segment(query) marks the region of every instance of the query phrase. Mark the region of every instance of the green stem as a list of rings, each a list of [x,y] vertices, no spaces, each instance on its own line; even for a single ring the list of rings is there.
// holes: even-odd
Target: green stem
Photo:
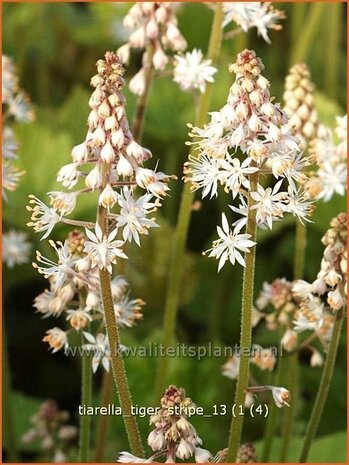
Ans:
[[[162,344],[166,347],[170,346],[174,338],[176,316],[179,301],[181,281],[184,257],[187,234],[191,215],[191,207],[194,197],[187,183],[183,188],[173,247],[169,265],[169,275],[164,314]],[[222,3],[216,3],[215,13],[212,26],[208,54],[208,58],[211,59],[213,67],[217,64],[221,46],[222,38],[222,32],[223,12]],[[200,97],[195,125],[202,126],[207,120],[207,115],[210,105],[212,90],[212,84],[207,84],[205,92]],[[169,361],[167,357],[160,357],[158,361],[155,394],[157,399],[161,398],[166,382]],[[194,154],[194,145],[189,152]]]
[[[291,20],[290,24],[291,30],[292,43],[296,43],[296,42],[298,38],[301,33],[303,25],[303,21],[306,19],[308,5],[304,2],[300,3],[298,3],[292,4],[292,11]]]
[[[277,414],[279,412],[279,408],[273,402],[269,408],[269,414],[267,420],[265,431],[263,449],[261,458],[261,462],[266,463],[268,462],[272,448],[273,441],[275,437],[275,433]],[[278,386],[280,385],[280,381],[283,377],[285,369],[285,362],[284,358],[280,355],[279,361],[273,382],[273,385]]]
[[[293,422],[295,414],[297,402],[297,389],[298,359],[298,353],[296,352],[291,354],[287,354],[286,362],[287,368],[287,375],[288,381],[285,387],[291,392],[291,406],[284,411],[283,420],[281,445],[280,460],[281,463],[286,462],[292,433]]]
[[[110,422],[110,417],[107,415],[100,415],[98,419],[97,430],[96,434],[97,438],[96,440],[95,459],[95,463],[103,463],[104,457],[105,448],[107,437],[108,429]],[[111,371],[108,372],[104,371],[102,383],[102,389],[100,405],[102,407],[107,407],[112,401],[112,395],[113,379]]]
[[[142,138],[143,128],[146,108],[149,96],[153,78],[154,72],[153,62],[152,62],[155,50],[153,44],[149,44],[146,51],[144,67],[145,67],[145,90],[143,94],[137,99],[135,114],[132,126],[132,133],[135,140],[140,143]]]
[[[81,406],[91,406],[92,394],[92,374],[91,359],[89,355],[82,355],[82,375],[81,398]],[[79,452],[78,461],[81,463],[89,463],[90,433],[91,415],[80,415],[80,427],[79,448]]]
[[[300,279],[304,277],[304,272],[305,258],[307,242],[307,230],[306,226],[301,224],[299,220],[296,223],[295,247],[294,265],[293,274],[294,279]]]
[[[323,413],[329,390],[335,364],[343,319],[344,308],[336,312],[334,325],[331,339],[325,363],[319,388],[308,425],[306,431],[304,442],[299,462],[301,463],[305,463],[308,457],[312,442],[315,435]]]
[[[240,360],[239,374],[238,376],[234,403],[239,411],[240,406],[244,406],[246,393],[246,388],[248,387],[249,375],[249,359],[250,361],[249,351],[251,347],[252,331],[252,315],[254,283],[256,246],[251,248],[250,252],[245,254],[245,259],[246,265],[244,269],[243,278],[242,303],[241,309]],[[234,463],[236,460],[241,438],[243,423],[243,415],[239,415],[232,419],[228,446],[227,463]],[[248,213],[247,218],[246,233],[251,235],[251,240],[255,242],[257,234],[256,209],[252,209],[255,202],[249,193],[248,204]],[[254,192],[257,190],[258,176],[258,172],[250,175],[250,192]]]
[[[130,392],[123,358],[120,347],[120,338],[119,331],[114,310],[114,304],[111,289],[111,284],[110,273],[105,269],[100,269],[99,273],[101,292],[107,333],[111,354],[110,358],[113,377],[123,415],[124,422],[132,454],[140,457],[144,457],[144,452],[136,418],[132,411],[132,400]],[[108,235],[108,228],[107,209],[99,205],[98,212],[98,223],[101,228],[103,235]],[[110,169],[110,165],[104,163],[102,170],[103,181],[102,188],[105,186],[108,173]]]
[[[2,376],[3,381],[2,385],[3,393],[2,391],[3,407],[3,419],[4,437],[6,441],[7,462],[18,462],[17,443],[15,432],[11,386],[11,380],[9,367],[4,322],[3,324],[2,338],[3,340],[3,355]]]
[[[292,65],[301,61],[306,61],[309,53],[311,49],[315,35],[319,30],[319,26],[321,19],[321,17],[326,7],[326,3],[321,2],[310,5],[310,10],[307,16],[305,24],[303,21],[304,28],[302,28],[302,33],[298,35],[298,37],[294,47],[293,48],[293,52],[291,56],[291,65]]]

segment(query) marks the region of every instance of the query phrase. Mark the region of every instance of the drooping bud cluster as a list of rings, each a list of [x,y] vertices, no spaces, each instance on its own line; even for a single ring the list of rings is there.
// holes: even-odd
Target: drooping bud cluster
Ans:
[[[267,43],[271,43],[268,35],[268,29],[274,30],[278,31],[282,29],[282,25],[278,23],[286,17],[284,12],[274,8],[270,2],[223,2],[223,8],[225,15],[223,24],[223,28],[233,21],[245,32],[254,27],[257,29],[258,35],[262,36]]]
[[[284,97],[285,109],[290,118],[289,123],[295,130],[301,141],[301,148],[306,149],[310,141],[319,135],[319,124],[318,117],[314,102],[314,85],[311,79],[310,71],[308,67],[305,63],[299,63],[292,66],[286,79]]]
[[[24,445],[39,440],[41,448],[51,459],[52,463],[62,463],[67,461],[67,454],[70,448],[75,445],[78,435],[78,429],[74,426],[65,424],[69,419],[69,412],[59,410],[57,403],[53,400],[45,400],[40,406],[39,410],[31,419],[32,426],[22,437],[22,442]]]
[[[166,462],[175,462],[177,458],[188,461],[194,455],[196,463],[207,463],[212,457],[210,452],[200,447],[202,442],[195,429],[188,420],[188,416],[193,415],[196,407],[190,398],[186,397],[185,389],[171,385],[166,390],[164,395],[161,400],[161,408],[158,408],[156,414],[150,417],[150,424],[154,426],[154,430],[148,435],[148,444],[155,453],[148,459],[141,459],[132,455],[127,452],[121,452],[118,461],[122,463],[131,462],[153,462],[157,458],[161,456],[166,457]]]
[[[187,43],[177,27],[177,20],[175,16],[171,2],[139,2],[132,6],[130,10],[124,19],[124,26],[133,31],[129,38],[128,42],[119,48],[117,52],[123,62],[128,63],[131,48],[147,49],[150,44],[154,50],[151,64],[147,63],[147,50],[144,51],[143,58],[143,66],[130,82],[130,88],[131,92],[138,95],[142,95],[145,90],[145,77],[148,66],[152,66],[157,70],[163,70],[166,66],[169,60],[166,51],[169,50],[176,52],[185,50]]]
[[[103,307],[98,282],[98,267],[87,266],[89,272],[83,271],[87,260],[84,250],[88,241],[85,235],[78,231],[73,231],[64,243],[49,241],[57,254],[58,258],[56,263],[42,256],[40,252],[37,252],[37,260],[39,264],[33,263],[34,267],[50,281],[50,288],[46,290],[35,298],[34,305],[38,313],[42,314],[43,318],[57,317],[63,314],[68,322],[72,329],[67,331],[55,327],[47,331],[43,341],[48,343],[54,353],[62,349],[67,349],[69,345],[69,335],[72,331],[83,332],[87,342],[85,346],[91,353],[96,352],[92,362],[93,371],[97,370],[99,364],[101,361],[105,369],[109,370],[109,359],[110,351],[104,325]],[[142,318],[141,310],[145,303],[142,299],[130,299],[128,290],[129,284],[123,276],[116,276],[111,283],[112,294],[116,319],[120,327],[131,327],[135,325],[138,319]],[[94,320],[100,320],[101,324],[96,335],[91,333],[90,323]],[[84,295],[84,300],[78,297]]]
[[[258,462],[256,450],[252,443],[245,443],[240,446],[238,451],[237,462],[240,463],[256,463]]]
[[[64,216],[73,212],[79,195],[96,190],[100,190],[99,205],[109,210],[110,220],[117,224],[109,237],[102,237],[97,224],[95,234],[88,232],[90,241],[85,243],[86,251],[91,252],[92,263],[110,270],[117,257],[128,258],[118,249],[124,242],[112,240],[117,236],[118,228],[122,228],[124,241],[134,241],[140,246],[139,234],[148,234],[149,228],[158,226],[153,219],[146,216],[161,206],[160,198],[164,197],[169,189],[167,185],[170,177],[161,172],[157,172],[141,167],[142,163],[151,156],[151,152],[137,143],[133,138],[125,112],[125,101],[122,90],[124,84],[123,67],[117,55],[111,52],[107,52],[104,59],[97,62],[97,73],[90,82],[95,89],[90,98],[89,105],[91,110],[88,119],[88,130],[85,140],[72,149],[72,162],[60,169],[56,179],[70,190],[83,179],[85,186],[74,192],[53,191],[49,192],[52,208],[47,207],[44,203],[32,196],[30,203],[35,205],[27,208],[32,212],[31,222],[27,225],[34,227],[35,231],[45,231],[44,239],[50,234],[56,223],[65,221]],[[137,185],[148,192],[135,200],[134,191]],[[112,207],[120,207],[120,214],[111,213]],[[101,257],[101,245],[107,253]]]
[[[232,199],[239,198],[241,203],[237,207],[229,207],[241,216],[232,224],[235,228],[231,231],[225,214],[222,215],[222,228],[218,227],[219,239],[213,243],[213,247],[208,251],[212,257],[219,259],[219,270],[228,259],[233,264],[237,261],[244,266],[244,261],[239,251],[247,252],[253,244],[248,235],[239,233],[247,220],[247,207],[245,199],[249,192],[255,204],[252,208],[257,210],[257,223],[260,228],[272,227],[272,223],[283,218],[285,213],[291,213],[302,221],[307,221],[313,207],[306,194],[301,188],[306,179],[302,169],[310,162],[300,152],[298,142],[289,125],[286,112],[270,97],[268,80],[262,75],[264,66],[253,50],[245,50],[237,55],[237,61],[228,68],[237,75],[230,89],[226,105],[221,110],[210,113],[211,121],[203,128],[191,127],[190,136],[197,138],[195,142],[198,152],[198,156],[190,156],[184,168],[185,180],[191,182],[192,190],[203,189],[202,196],[217,196],[219,184],[232,195]],[[259,182],[253,192],[250,188],[250,177],[272,172],[277,182],[274,186],[264,188]],[[287,190],[280,190],[285,183]]]
[[[333,195],[337,194],[344,196],[346,191],[347,171],[347,116],[336,117],[337,125],[334,135],[329,128],[322,128],[321,133],[321,137],[318,137],[310,143],[309,151],[313,158],[318,169],[309,173],[309,180],[305,183],[305,188],[311,197],[318,200],[321,199],[326,202],[332,199]],[[338,141],[338,143],[335,142],[335,134]]]

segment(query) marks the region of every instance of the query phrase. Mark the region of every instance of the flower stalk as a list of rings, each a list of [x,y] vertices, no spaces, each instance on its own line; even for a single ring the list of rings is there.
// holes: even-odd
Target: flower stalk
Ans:
[[[330,386],[336,359],[343,321],[344,313],[344,309],[342,308],[336,312],[332,335],[325,363],[319,388],[312,412],[306,431],[303,445],[299,461],[301,463],[306,463],[312,443],[314,437],[321,419],[326,402]]]
[[[237,383],[234,403],[238,406],[244,406],[246,391],[249,379],[249,364],[250,358],[247,351],[251,348],[252,330],[252,310],[253,304],[254,282],[256,247],[252,247],[249,253],[245,254],[246,267],[244,268],[241,313],[241,323],[240,346],[241,352],[239,372]],[[228,445],[227,462],[235,462],[237,457],[241,436],[243,424],[243,415],[238,415],[232,418],[229,440]],[[249,192],[248,203],[248,212],[246,228],[246,233],[251,235],[251,241],[256,241],[257,232],[256,209],[251,209],[256,203]],[[250,174],[250,190],[253,191],[257,190],[258,176],[258,172]]]
[[[191,208],[194,197],[189,185],[185,183],[182,193],[173,247],[169,267],[169,274],[164,316],[162,343],[166,348],[171,344],[174,338],[175,327],[180,291],[182,266],[184,255],[187,236],[191,214]],[[215,12],[211,32],[208,53],[208,59],[210,59],[213,66],[217,63],[221,47],[222,37],[222,25],[224,16],[223,11],[222,4],[217,2],[215,6]],[[208,83],[205,92],[200,95],[196,118],[196,125],[200,126],[204,124],[209,110],[212,92],[212,84]],[[155,395],[156,399],[160,398],[166,386],[166,380],[169,361],[167,357],[161,357],[158,361]],[[190,154],[194,154],[194,146],[191,146]]]
[[[82,356],[82,373],[81,396],[81,405],[91,405],[92,395],[92,374],[91,359],[89,355],[86,354]],[[80,427],[79,448],[79,452],[78,461],[82,463],[89,463],[90,436],[90,432],[91,418],[89,415],[80,415]]]

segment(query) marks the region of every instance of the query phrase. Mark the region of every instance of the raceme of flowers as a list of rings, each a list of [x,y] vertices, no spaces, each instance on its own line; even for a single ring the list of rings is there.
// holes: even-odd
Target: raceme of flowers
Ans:
[[[57,255],[57,262],[47,259],[37,252],[37,261],[34,265],[49,281],[50,287],[36,297],[34,303],[37,313],[41,314],[43,318],[64,316],[71,328],[70,331],[55,327],[47,331],[43,341],[48,343],[53,353],[69,347],[69,336],[74,332],[79,332],[83,334],[85,341],[83,347],[93,355],[92,362],[92,368],[95,373],[101,362],[105,370],[109,371],[109,365],[110,349],[106,333],[102,301],[98,283],[98,267],[92,267],[87,273],[81,269],[81,264],[86,258],[85,252],[87,240],[84,234],[76,230],[71,232],[64,244],[60,242],[50,242]],[[111,286],[115,316],[120,327],[133,327],[142,316],[141,310],[145,303],[140,299],[131,299],[128,290],[129,284],[123,276],[117,276],[112,279]]]
[[[225,27],[233,21],[245,32],[252,28],[256,28],[258,33],[266,42],[270,43],[270,40],[268,36],[268,29],[275,30],[280,30],[282,26],[279,22],[286,17],[283,11],[274,8],[270,2],[223,2],[223,8],[225,15],[223,26]]]
[[[48,237],[57,223],[64,222],[86,227],[86,234],[89,240],[85,242],[85,251],[89,255],[78,264],[80,270],[87,272],[92,266],[112,272],[112,266],[120,258],[127,258],[122,249],[125,241],[134,241],[140,246],[140,235],[147,235],[149,228],[157,226],[153,217],[147,217],[161,206],[160,200],[167,194],[170,176],[142,167],[143,162],[151,157],[151,152],[137,143],[133,138],[125,112],[125,100],[122,93],[124,82],[122,77],[124,70],[116,54],[107,51],[104,59],[97,62],[97,74],[91,79],[91,84],[95,89],[90,98],[89,105],[91,110],[88,119],[88,130],[85,140],[72,149],[72,162],[62,167],[58,172],[57,179],[69,191],[55,191],[49,192],[51,207],[46,206],[41,200],[32,195],[28,209],[31,213],[31,222],[27,223],[38,232],[44,232],[43,238]],[[65,217],[74,211],[78,197],[95,191],[99,192],[98,204],[108,210],[109,234],[103,234],[98,224],[67,220]],[[138,185],[146,193],[136,199],[135,190]],[[72,191],[79,183],[83,184],[80,189]],[[118,213],[113,213],[113,209],[119,209]],[[92,225],[96,231],[91,231]],[[122,238],[117,239],[118,233]]]
[[[187,460],[194,456],[196,463],[204,463],[209,462],[212,456],[208,450],[201,448],[202,441],[193,425],[188,420],[188,413],[193,411],[196,407],[190,398],[186,396],[185,389],[170,385],[166,390],[164,395],[161,400],[161,405],[156,414],[150,417],[150,423],[154,428],[148,436],[148,444],[154,453],[150,458],[144,459],[136,457],[128,452],[121,452],[117,462],[126,463],[150,463],[161,457],[165,457],[167,463],[172,463],[176,462],[176,458],[183,460]]]
[[[62,463],[67,462],[67,454],[70,448],[75,445],[78,435],[77,427],[65,424],[69,419],[69,412],[59,410],[57,403],[50,399],[45,401],[41,404],[37,413],[30,418],[32,424],[31,428],[23,434],[21,439],[23,444],[29,444],[35,441],[39,440],[42,451],[55,463]]]
[[[163,70],[169,61],[169,57],[166,53],[167,50],[178,52],[185,50],[188,45],[177,27],[177,20],[171,2],[139,2],[133,5],[123,21],[125,27],[131,30],[132,32],[127,43],[120,47],[117,52],[123,63],[127,63],[129,59],[131,49],[145,49],[143,56],[143,64],[140,70],[131,80],[129,85],[131,92],[137,95],[141,95],[145,93],[146,79],[146,73],[149,66],[153,66],[155,70]],[[150,44],[154,49],[152,56],[152,63],[147,63],[147,48]]]
[[[269,81],[261,74],[264,68],[263,64],[254,51],[246,50],[237,55],[237,61],[229,68],[236,76],[226,103],[221,110],[210,113],[211,121],[202,128],[188,126],[192,129],[189,135],[196,140],[188,144],[195,144],[198,154],[190,157],[184,168],[185,180],[191,182],[192,190],[202,189],[202,198],[217,196],[220,184],[232,196],[232,200],[239,201],[238,206],[230,205],[231,210],[239,215],[231,230],[226,215],[222,213],[222,227],[216,227],[219,237],[208,251],[209,256],[219,259],[219,271],[228,259],[234,265],[236,261],[244,266],[245,262],[240,252],[248,252],[255,243],[250,240],[250,235],[239,232],[247,223],[247,197],[249,192],[254,202],[252,209],[256,209],[256,220],[259,227],[271,229],[274,221],[280,221],[286,213],[291,213],[301,221],[308,221],[313,209],[312,201],[302,187],[307,178],[303,171],[310,161],[300,153],[299,142],[288,122],[288,116],[278,103],[274,103],[269,92]],[[255,191],[250,190],[250,175],[260,176]],[[270,185],[272,178],[276,182]]]

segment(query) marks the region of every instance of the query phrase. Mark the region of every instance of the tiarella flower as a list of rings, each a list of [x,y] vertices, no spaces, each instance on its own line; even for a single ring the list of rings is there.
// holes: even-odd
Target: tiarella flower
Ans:
[[[60,329],[56,327],[47,331],[46,330],[46,335],[43,339],[44,342],[47,342],[52,350],[52,354],[62,349],[63,348],[67,348],[68,346],[68,342],[66,333]]]
[[[139,2],[132,6],[130,10],[124,19],[124,26],[132,31],[127,44],[122,45],[117,52],[123,63],[128,63],[131,48],[138,48],[145,49],[143,56],[143,65],[141,69],[130,81],[130,91],[138,95],[143,95],[145,88],[145,74],[147,65],[147,48],[150,43],[153,46],[155,51],[152,57],[152,65],[157,70],[163,70],[169,60],[166,54],[166,50],[183,51],[187,45],[177,26],[177,22],[171,2],[149,2],[145,3]]]
[[[278,23],[286,17],[284,12],[273,8],[270,2],[224,2],[223,7],[225,15],[223,26],[227,25],[232,21],[233,21],[242,28],[245,33],[251,28],[256,27],[259,36],[260,34],[266,42],[270,43],[270,40],[268,36],[268,29],[279,30],[283,27]]]
[[[229,156],[227,156],[227,162],[223,163],[222,166],[225,175],[224,178],[224,184],[227,190],[231,191],[233,199],[237,196],[240,190],[241,186],[249,189],[249,182],[247,177],[249,174],[257,172],[259,168],[250,166],[251,160],[250,158],[246,158],[241,164],[239,158],[232,158]]]
[[[49,241],[51,246],[52,246],[57,254],[58,258],[58,262],[56,263],[51,260],[44,257],[42,255],[38,250],[36,253],[36,259],[41,265],[34,263],[33,262],[33,266],[37,269],[39,273],[44,275],[46,279],[47,278],[54,278],[55,282],[55,289],[60,289],[69,277],[76,274],[74,267],[74,260],[70,252],[67,241],[63,244],[60,242]]]
[[[85,308],[83,309],[71,310],[67,310],[67,319],[70,323],[70,324],[74,329],[78,331],[81,329],[85,328],[88,323],[92,321],[92,317],[90,313],[90,309],[89,308]]]
[[[69,190],[70,189],[75,186],[78,181],[79,174],[76,163],[71,163],[62,167],[59,171],[57,175],[57,181],[62,183],[65,188],[66,186]]]
[[[189,420],[188,413],[190,407],[195,407],[191,399],[186,397],[184,389],[171,385],[166,390],[164,395],[161,400],[161,405],[156,414],[150,417],[150,424],[155,426],[148,436],[148,444],[155,453],[148,459],[140,459],[127,452],[121,452],[117,462],[153,462],[158,458],[162,456],[166,459],[166,463],[174,463],[177,457],[180,459],[185,460],[194,456],[196,463],[203,463],[209,461],[212,457],[210,452],[200,447],[202,442],[195,429]]]
[[[176,55],[174,63],[174,81],[179,84],[180,88],[185,91],[189,91],[199,89],[201,93],[205,92],[207,82],[211,83],[214,82],[214,75],[217,71],[216,67],[211,66],[211,60],[204,60],[202,51],[194,48],[192,52],[188,52],[184,55]]]
[[[29,202],[30,206],[27,206],[27,210],[31,212],[31,222],[26,224],[31,227],[37,232],[45,231],[45,233],[42,237],[41,240],[49,236],[53,229],[55,225],[61,221],[63,215],[58,215],[55,209],[47,207],[43,202],[33,195],[29,195],[30,200]]]
[[[55,211],[59,211],[62,215],[66,215],[70,213],[75,209],[76,203],[77,193],[69,193],[58,191],[53,191],[48,193],[50,196],[51,201],[50,202],[52,206]]]
[[[95,338],[91,333],[83,332],[84,336],[89,343],[82,346],[84,348],[94,353],[92,360],[92,369],[94,373],[96,372],[101,362],[103,367],[108,373],[110,368],[110,351],[108,339],[106,335],[102,333],[98,333]]]
[[[199,158],[189,155],[189,161],[184,164],[184,174],[187,181],[190,177],[191,187],[192,192],[202,188],[202,198],[203,198],[210,194],[210,198],[218,195],[218,182],[222,184],[223,174],[220,170],[222,163],[220,159],[211,158],[204,154]]]
[[[123,191],[118,197],[118,203],[121,208],[120,213],[117,217],[117,228],[123,228],[123,239],[130,242],[133,240],[140,246],[139,234],[148,234],[148,229],[152,227],[159,227],[154,221],[155,220],[147,218],[148,213],[155,211],[160,204],[157,202],[150,202],[152,198],[152,194],[147,194],[135,200],[132,194],[133,191],[127,187],[124,187]]]
[[[257,210],[257,222],[266,222],[271,230],[272,228],[272,223],[274,218],[282,217],[285,207],[284,203],[287,198],[287,193],[283,192],[279,192],[280,186],[281,188],[282,181],[280,181],[272,188],[264,189],[259,183],[256,192],[251,192],[251,196],[256,203],[251,208]]]
[[[311,367],[321,367],[323,364],[324,360],[320,352],[315,349],[314,349],[311,357],[310,362]]]
[[[2,138],[2,156],[4,160],[9,159],[17,159],[18,157],[17,153],[18,151],[18,142],[16,141],[14,133],[12,129],[8,127],[4,127],[3,129]]]
[[[85,229],[86,234],[90,241],[85,241],[84,251],[92,262],[93,266],[96,266],[100,269],[105,269],[112,273],[112,264],[116,264],[117,258],[122,258],[127,259],[127,257],[120,247],[125,243],[119,240],[114,240],[118,232],[116,227],[108,236],[104,235],[98,223],[96,223],[95,229],[95,233],[93,233],[89,230]]]
[[[163,198],[166,194],[169,189],[168,184],[170,177],[175,178],[175,176],[169,176],[164,173],[160,172],[156,172],[149,169],[138,168],[136,172],[136,182],[141,188],[145,189],[150,193],[159,198]]]
[[[21,177],[26,173],[14,166],[11,161],[5,160],[2,165],[2,193],[4,198],[6,199],[6,191],[12,192],[16,190]]]
[[[239,374],[240,360],[240,359],[237,355],[233,355],[233,356],[229,358],[227,362],[222,366],[222,374],[227,377],[231,379],[237,379]]]
[[[329,162],[325,162],[322,167],[319,169],[317,173],[322,186],[322,190],[318,197],[320,199],[322,199],[326,202],[330,200],[333,196],[336,193],[344,197],[346,187],[347,173],[346,167],[344,163],[341,163],[335,166],[334,166]]]
[[[134,326],[137,320],[142,318],[143,316],[141,312],[142,308],[146,303],[141,299],[130,299],[126,296],[114,303],[114,310],[116,315],[116,319],[118,323],[121,327],[125,326],[130,327]]]
[[[29,255],[31,247],[31,244],[27,242],[28,237],[27,234],[13,230],[11,230],[3,234],[2,239],[2,259],[10,269],[17,265],[27,263],[29,260]]]
[[[10,99],[8,103],[9,107],[8,109],[10,114],[12,115],[14,119],[20,122],[24,122],[26,123],[34,121],[34,112],[29,98],[25,92],[21,91],[15,97]]]
[[[256,243],[248,239],[252,236],[249,234],[239,234],[241,228],[235,227],[233,231],[231,231],[225,214],[223,212],[222,217],[222,227],[217,226],[217,231],[220,238],[212,243],[212,248],[204,253],[209,253],[209,257],[213,257],[219,260],[218,270],[219,272],[227,260],[229,260],[233,266],[236,261],[243,266],[245,266],[245,262],[243,257],[239,251],[245,252],[249,252],[249,248],[254,246]]]
[[[116,201],[117,203],[118,195],[108,183],[107,185],[103,190],[99,197],[99,204],[106,208],[111,208],[115,205]]]
[[[280,407],[286,406],[290,407],[289,403],[288,403],[290,399],[290,394],[288,390],[282,387],[271,387],[271,389],[274,401],[277,407],[282,408]]]

